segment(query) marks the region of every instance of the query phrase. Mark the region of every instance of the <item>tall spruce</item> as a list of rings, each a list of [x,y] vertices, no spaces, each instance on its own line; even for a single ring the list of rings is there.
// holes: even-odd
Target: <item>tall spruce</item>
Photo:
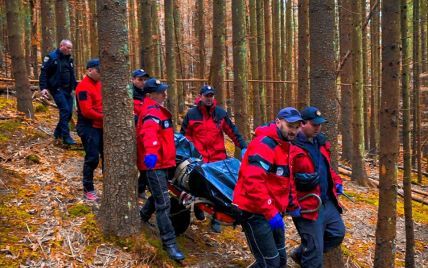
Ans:
[[[309,88],[309,24],[309,1],[303,0],[298,0],[298,49],[299,53],[298,60],[298,79],[297,102],[297,108],[302,109],[309,104],[309,95],[310,97]]]
[[[177,89],[176,84],[176,69],[175,46],[174,21],[174,0],[165,0],[165,37],[166,63],[167,79],[169,87],[168,92],[168,109],[172,112],[173,122],[176,122],[178,111]]]
[[[205,11],[204,1],[197,1],[196,4],[196,9],[195,28],[195,32],[197,39],[197,45],[198,59],[197,66],[196,77],[203,79],[205,76],[205,53],[206,55],[205,46],[205,22],[204,9]]]
[[[42,55],[46,55],[55,48],[57,44],[56,35],[56,30],[55,1],[51,0],[42,0],[41,3],[41,16],[42,38]]]
[[[70,39],[70,28],[69,5],[68,0],[56,0],[55,4],[56,26],[56,40],[59,42],[64,39]]]
[[[383,1],[382,6],[382,87],[380,115],[380,134],[382,138],[380,139],[379,168],[379,199],[378,218],[376,230],[376,241],[374,267],[394,267],[396,247],[396,218],[397,213],[396,209],[397,203],[397,164],[399,152],[399,103],[400,61],[400,2],[396,1]]]
[[[153,33],[152,32],[152,15],[151,10],[152,12],[151,5],[153,4],[153,0],[144,0],[140,2],[142,6],[141,13],[141,37],[142,35],[141,42],[141,57],[140,59],[141,63],[141,67],[149,73],[151,74],[153,67],[153,62],[152,37]],[[156,14],[153,16],[157,16]]]
[[[264,0],[264,24],[265,46],[265,52],[266,62],[264,66],[266,70],[265,77],[266,80],[271,81],[273,78],[273,61],[272,56],[273,58],[272,51],[272,19],[271,0]],[[274,105],[273,90],[273,84],[269,82],[265,84],[266,88],[266,109],[267,117],[270,121],[274,116],[275,114],[273,110]]]
[[[104,234],[122,237],[137,233],[139,229],[139,218],[137,198],[137,170],[135,165],[136,161],[136,139],[133,115],[132,101],[128,94],[127,86],[129,79],[129,56],[127,22],[127,0],[98,0],[98,28],[99,44],[103,44],[100,53],[100,60],[103,102],[103,142],[104,153],[103,192],[100,209],[97,216],[101,225]]]
[[[265,69],[266,61],[265,33],[264,12],[264,0],[257,0],[256,6],[257,10],[256,12],[257,18],[257,31],[258,35],[257,36],[258,56],[259,60],[258,69],[259,80],[266,80],[266,67]],[[267,94],[266,90],[267,88],[265,83],[259,83],[261,110],[262,122],[266,122],[267,120],[271,120],[271,118],[268,119],[268,114],[267,110],[268,110]]]
[[[251,75],[251,79],[256,80],[258,79],[258,66],[259,62],[257,46],[257,13],[257,9],[256,0],[249,0],[249,7],[250,17],[249,15],[250,25],[249,43],[250,51]],[[253,129],[262,124],[261,105],[260,97],[261,93],[258,82],[251,83],[253,95],[252,93],[253,99]]]
[[[24,31],[23,26],[23,8],[21,0],[6,0],[6,12],[8,31],[9,52],[11,56],[13,77],[15,80],[15,86],[17,101],[17,110],[25,114],[26,117],[30,118],[34,117],[31,93],[29,81],[27,74],[25,56],[24,38],[23,35]]]

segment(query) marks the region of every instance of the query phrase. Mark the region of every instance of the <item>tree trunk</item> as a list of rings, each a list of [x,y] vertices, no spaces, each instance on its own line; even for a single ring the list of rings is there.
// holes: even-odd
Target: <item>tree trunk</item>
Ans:
[[[97,11],[96,13],[97,7],[97,1],[89,1],[89,7],[90,13],[89,15],[90,19],[89,24],[90,24],[89,28],[91,53],[90,52],[91,58],[95,58],[98,57],[99,53],[98,38],[98,33],[96,21],[97,21]]]
[[[352,158],[352,104],[352,52],[352,42],[351,38],[352,32],[352,0],[341,0],[339,8],[340,28],[340,60],[343,64],[340,70],[341,94],[341,123],[342,145],[342,161],[351,162]]]
[[[100,56],[103,87],[103,99],[104,129],[104,165],[103,196],[98,217],[105,235],[127,236],[139,232],[139,218],[137,198],[137,170],[135,165],[136,161],[136,139],[132,113],[133,113],[132,102],[127,91],[127,86],[129,79],[129,67],[127,22],[126,1],[110,0],[98,0],[98,9],[99,43],[104,44]]]
[[[338,115],[336,84],[335,70],[334,31],[335,26],[334,9],[334,0],[314,0],[309,2],[310,22],[310,94],[311,104],[319,108],[330,122],[325,127],[325,131],[332,144],[332,161],[336,167],[337,162],[337,123]]]
[[[152,36],[153,34],[152,29],[152,17],[158,15],[154,14],[152,16],[151,9],[152,11],[151,5],[153,4],[153,0],[144,0],[140,2],[142,2],[141,23],[141,37],[142,35],[141,42],[141,67],[145,70],[152,75],[153,63],[153,53],[152,46],[153,48]]]
[[[248,91],[247,70],[247,49],[245,15],[245,0],[234,0],[232,3],[232,28],[233,32],[232,36],[233,50],[233,62],[234,84],[234,118],[238,128],[247,140],[249,136],[249,118],[247,112],[247,95]]]
[[[427,1],[423,1],[421,2],[420,13],[420,18],[421,38],[421,58],[422,56],[421,69],[422,73],[427,72],[428,70],[428,61],[427,44],[428,46],[427,39],[427,33],[428,15],[427,13],[428,5]]]
[[[297,108],[300,110],[309,104],[309,64],[309,1],[303,0],[298,0],[298,48],[299,52],[298,61],[298,80],[297,103]]]
[[[396,218],[397,192],[397,168],[396,164],[398,160],[399,150],[398,127],[399,129],[399,90],[400,68],[400,3],[397,1],[383,1],[382,6],[382,87],[380,118],[380,133],[382,137],[380,141],[379,198],[378,218],[376,232],[376,242],[374,267],[394,267],[395,258]]]
[[[362,81],[363,99],[363,111],[362,109],[363,117],[363,122],[364,128],[363,132],[364,138],[364,147],[367,152],[369,145],[369,136],[370,132],[369,128],[370,120],[369,116],[370,96],[370,89],[367,85],[369,84],[368,79],[368,57],[367,48],[368,44],[367,35],[367,27],[363,26],[361,28],[362,34],[362,58],[361,56],[362,64],[362,78],[361,83]],[[364,25],[366,18],[366,0],[361,0],[360,11],[361,9],[361,24]]]
[[[254,81],[258,79],[258,67],[259,61],[257,47],[257,11],[256,0],[250,0],[249,5],[250,17],[249,15],[250,23],[250,35],[249,43],[250,51],[251,73],[251,77]],[[252,85],[253,93],[252,97],[253,101],[253,129],[262,124],[262,119],[260,103],[260,99],[261,93],[258,82],[254,82],[250,85]]]
[[[353,105],[352,114],[352,157],[352,172],[351,179],[358,182],[359,185],[367,186],[368,182],[368,178],[365,171],[364,158],[364,120],[363,109],[364,105],[363,100],[364,96],[363,91],[363,71],[362,64],[363,66],[362,43],[362,18],[361,14],[357,12],[353,12],[352,17],[352,37],[351,35],[352,43],[352,71],[353,75],[352,82],[352,101]],[[361,10],[361,0],[352,0],[352,10]]]
[[[56,26],[56,38],[58,42],[59,42],[64,39],[70,39],[70,26],[69,7],[68,0],[56,0],[55,4]]]
[[[403,160],[404,166],[403,179],[404,201],[405,226],[406,238],[406,252],[405,261],[406,267],[415,267],[414,256],[415,258],[414,245],[415,245],[412,212],[411,173],[411,158],[410,135],[410,98],[409,81],[410,75],[409,60],[410,56],[407,37],[408,31],[407,19],[408,11],[408,7],[407,0],[401,0],[401,36],[402,52],[401,56],[402,64],[401,82],[402,98],[402,108],[403,116],[402,125],[403,147]]]
[[[30,77],[32,76],[32,70],[31,65],[32,67],[31,60],[31,53],[32,49],[31,44],[31,14],[30,5],[26,3],[22,5],[23,11],[23,19],[24,25],[25,31],[24,29],[25,35],[24,33],[25,55],[25,59],[27,72],[27,76]]]
[[[264,13],[264,0],[257,0],[257,8],[256,12],[257,18],[257,32],[258,56],[259,60],[258,69],[259,80],[266,80],[266,56],[265,37],[264,32],[265,34]],[[260,106],[262,122],[266,122],[268,120],[271,120],[270,115],[268,119],[267,94],[266,90],[267,88],[265,83],[259,83],[259,89],[261,93],[260,96]]]
[[[212,46],[213,50],[211,60],[209,82],[216,90],[216,98],[219,105],[224,107],[226,103],[226,92],[224,87],[225,67],[225,4],[225,0],[213,0],[213,25],[217,25],[213,29]]]
[[[17,100],[17,110],[25,114],[26,117],[30,118],[34,117],[31,94],[29,80],[26,72],[25,51],[23,36],[23,13],[22,15],[23,10],[21,1],[13,0],[6,0],[6,11],[8,31],[9,50],[12,61],[13,76],[15,80],[15,84]]]
[[[174,0],[165,0],[165,39],[166,59],[167,79],[169,87],[168,92],[168,109],[172,112],[173,122],[177,122],[178,108],[177,92],[176,81],[176,72],[175,49],[174,22]]]
[[[197,39],[197,44],[198,58],[197,69],[196,73],[197,77],[203,79],[205,75],[205,53],[206,55],[205,46],[205,24],[206,26],[204,12],[205,8],[204,5],[204,1],[197,1],[196,4],[196,10],[195,27],[195,31]]]
[[[370,132],[370,151],[371,156],[375,156],[378,152],[379,136],[379,119],[378,121],[379,113],[379,107],[378,105],[379,101],[380,69],[380,44],[379,40],[380,34],[379,26],[380,16],[380,10],[378,0],[371,0],[370,3],[373,14],[371,20],[370,30],[371,42],[371,85],[372,83],[371,92],[371,109]]]
[[[154,76],[159,77],[163,77],[162,61],[161,44],[161,38],[159,26],[158,15],[158,6],[157,1],[153,1],[151,7],[151,14],[153,14],[152,21],[152,31],[154,38],[154,52],[153,70],[149,70],[152,71]]]
[[[273,78],[272,42],[272,21],[271,0],[264,0],[264,19],[265,49],[266,63],[263,65],[266,70],[266,75],[265,80],[271,81]],[[268,121],[269,120],[273,119],[275,115],[274,109],[273,88],[273,83],[266,83],[266,89],[267,94],[266,95],[266,109]]]
[[[0,3],[0,37],[1,35],[0,42],[0,69],[3,69],[5,64],[5,58],[4,60],[5,54],[5,42],[6,42],[5,38],[2,38],[5,36],[4,29],[7,28],[3,26],[6,24],[6,14],[5,7],[2,0]]]
[[[183,56],[183,51],[182,47],[184,44],[182,35],[184,31],[180,10],[179,0],[174,0],[174,9],[173,13],[174,21],[175,48],[177,58],[176,65],[176,70],[178,68],[179,78],[184,79],[185,77],[185,60]],[[183,83],[176,83],[178,104],[178,114],[184,114],[185,110],[185,101],[184,97],[185,95]]]
[[[286,6],[286,31],[287,37],[285,42],[286,42],[286,78],[287,81],[291,81],[293,80],[292,71],[293,73],[292,62],[292,57],[293,53],[292,44],[293,37],[292,24],[292,1],[287,1]],[[286,106],[291,106],[295,103],[293,99],[294,94],[293,91],[293,84],[287,82],[286,87],[286,98],[285,102]]]
[[[272,46],[272,54],[276,56],[272,58],[273,62],[273,80],[278,81],[280,80],[281,65],[282,61],[280,50],[281,46],[280,25],[280,1],[272,1],[272,35],[273,39]],[[282,84],[278,83],[273,83],[273,91],[274,99],[273,97],[274,104],[273,108],[274,112],[279,111],[281,107],[282,103],[282,97],[281,92]]]
[[[32,47],[31,51],[31,55],[32,59],[31,59],[33,70],[33,74],[36,79],[39,77],[39,68],[38,63],[39,65],[38,56],[38,45],[40,41],[39,35],[38,26],[40,22],[39,18],[39,14],[38,9],[39,11],[39,5],[37,0],[31,0],[30,2],[31,14],[31,47]]]
[[[46,55],[56,47],[57,43],[56,36],[55,5],[55,1],[51,0],[42,0],[41,3],[41,9],[42,43],[42,55]]]

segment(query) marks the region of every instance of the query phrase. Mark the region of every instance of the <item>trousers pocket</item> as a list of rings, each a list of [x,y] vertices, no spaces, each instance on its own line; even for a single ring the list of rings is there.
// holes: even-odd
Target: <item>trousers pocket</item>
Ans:
[[[313,190],[319,183],[319,174],[316,172],[312,173],[296,173],[295,176],[296,188],[298,191],[307,192]]]

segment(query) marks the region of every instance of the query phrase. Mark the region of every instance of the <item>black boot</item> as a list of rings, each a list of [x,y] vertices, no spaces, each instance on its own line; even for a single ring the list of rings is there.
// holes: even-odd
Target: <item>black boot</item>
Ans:
[[[176,244],[173,244],[169,245],[163,245],[163,249],[167,251],[168,255],[172,260],[179,261],[184,260],[185,256],[184,255],[178,248]]]

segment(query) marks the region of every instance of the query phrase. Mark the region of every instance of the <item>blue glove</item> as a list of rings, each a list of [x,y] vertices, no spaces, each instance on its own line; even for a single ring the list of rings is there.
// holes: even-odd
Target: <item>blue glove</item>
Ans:
[[[153,154],[148,154],[150,155],[146,155],[144,159],[145,165],[146,163],[147,168],[152,169],[155,167],[157,160],[157,156]]]
[[[338,195],[339,195],[343,194],[344,190],[343,192],[343,185],[341,184],[336,184],[336,191]]]
[[[299,207],[298,209],[291,211],[290,211],[286,213],[292,217],[300,217],[301,215],[301,210]]]
[[[273,218],[269,220],[269,223],[272,230],[279,229],[283,229],[285,228],[284,224],[283,219],[280,213],[277,213]]]
[[[246,151],[247,151],[247,148],[243,148],[242,150],[241,148],[241,159],[243,159]]]

